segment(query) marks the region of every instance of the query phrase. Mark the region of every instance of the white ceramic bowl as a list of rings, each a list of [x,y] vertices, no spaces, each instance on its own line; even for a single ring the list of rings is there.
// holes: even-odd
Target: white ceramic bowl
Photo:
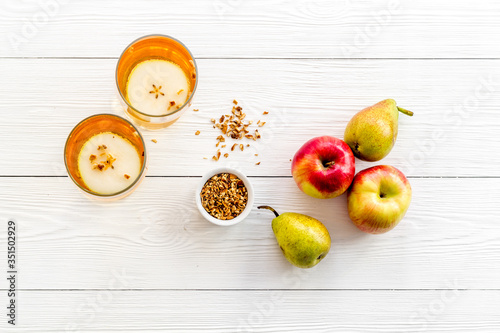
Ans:
[[[210,171],[202,177],[196,189],[195,198],[198,209],[203,217],[210,222],[219,225],[224,226],[228,226],[236,224],[244,220],[249,214],[252,209],[254,201],[254,195],[253,188],[250,182],[246,176],[238,170],[226,167],[221,167]],[[240,180],[242,180],[247,190],[248,196],[248,200],[245,208],[242,213],[233,219],[229,220],[220,220],[212,216],[206,211],[202,205],[200,194],[203,187],[208,180],[213,176],[221,173],[227,173],[236,175]]]

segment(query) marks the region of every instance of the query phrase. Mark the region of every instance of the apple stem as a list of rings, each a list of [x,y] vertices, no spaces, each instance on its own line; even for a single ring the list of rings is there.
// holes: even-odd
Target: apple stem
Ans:
[[[259,206],[256,208],[261,209],[267,209],[272,211],[276,216],[277,218],[279,215],[272,207],[268,206]]]
[[[334,161],[330,161],[325,163],[324,162],[324,167],[327,168],[328,168],[336,163]]]
[[[397,107],[398,111],[400,111],[400,112],[409,116],[413,116],[414,113],[413,112],[406,109],[402,108],[398,106]]]

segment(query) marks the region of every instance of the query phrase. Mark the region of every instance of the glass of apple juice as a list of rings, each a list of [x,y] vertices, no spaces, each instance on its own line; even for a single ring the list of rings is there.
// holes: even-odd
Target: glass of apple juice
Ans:
[[[120,100],[125,112],[133,122],[144,128],[151,129],[158,129],[167,127],[173,124],[186,110],[190,108],[197,85],[198,79],[196,62],[190,51],[179,41],[171,37],[163,35],[148,35],[133,41],[123,52],[117,64],[115,78]]]
[[[120,199],[132,193],[145,177],[146,165],[146,146],[142,136],[135,126],[127,120],[119,116],[111,114],[97,114],[83,120],[77,124],[68,136],[64,150],[64,161],[69,176],[79,189],[92,198],[104,200]]]

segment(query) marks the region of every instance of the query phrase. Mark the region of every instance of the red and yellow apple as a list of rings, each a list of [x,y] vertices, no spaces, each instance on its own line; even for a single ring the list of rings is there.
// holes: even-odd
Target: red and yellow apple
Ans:
[[[305,143],[296,153],[292,162],[292,174],[295,181],[299,188],[305,193],[313,197],[324,199],[336,197],[345,192],[349,187],[354,177],[355,169],[355,158],[349,146],[343,140],[330,136],[320,136],[312,139]]]
[[[379,165],[361,171],[355,176],[347,195],[348,211],[350,218],[355,225],[361,230],[368,233],[377,234],[384,233],[394,228],[403,218],[411,202],[412,191],[409,182],[402,172],[394,167],[386,165]]]

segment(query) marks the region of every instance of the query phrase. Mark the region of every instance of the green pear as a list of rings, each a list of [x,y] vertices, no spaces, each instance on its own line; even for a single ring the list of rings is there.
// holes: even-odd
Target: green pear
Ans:
[[[289,262],[294,265],[301,268],[311,268],[320,262],[328,254],[331,244],[331,239],[327,228],[318,220],[306,215],[288,212],[280,215],[272,208],[268,206],[259,206],[258,209],[268,209],[274,212],[276,216],[272,221],[272,228],[278,243],[284,255]]]
[[[391,99],[386,99],[372,106],[366,108],[357,113],[349,122],[345,130],[344,136],[344,140],[350,147],[357,158],[367,161],[377,161],[382,159],[390,152],[394,145],[398,134],[398,120],[399,112],[412,116],[413,112],[407,110],[396,106],[395,100]]]

